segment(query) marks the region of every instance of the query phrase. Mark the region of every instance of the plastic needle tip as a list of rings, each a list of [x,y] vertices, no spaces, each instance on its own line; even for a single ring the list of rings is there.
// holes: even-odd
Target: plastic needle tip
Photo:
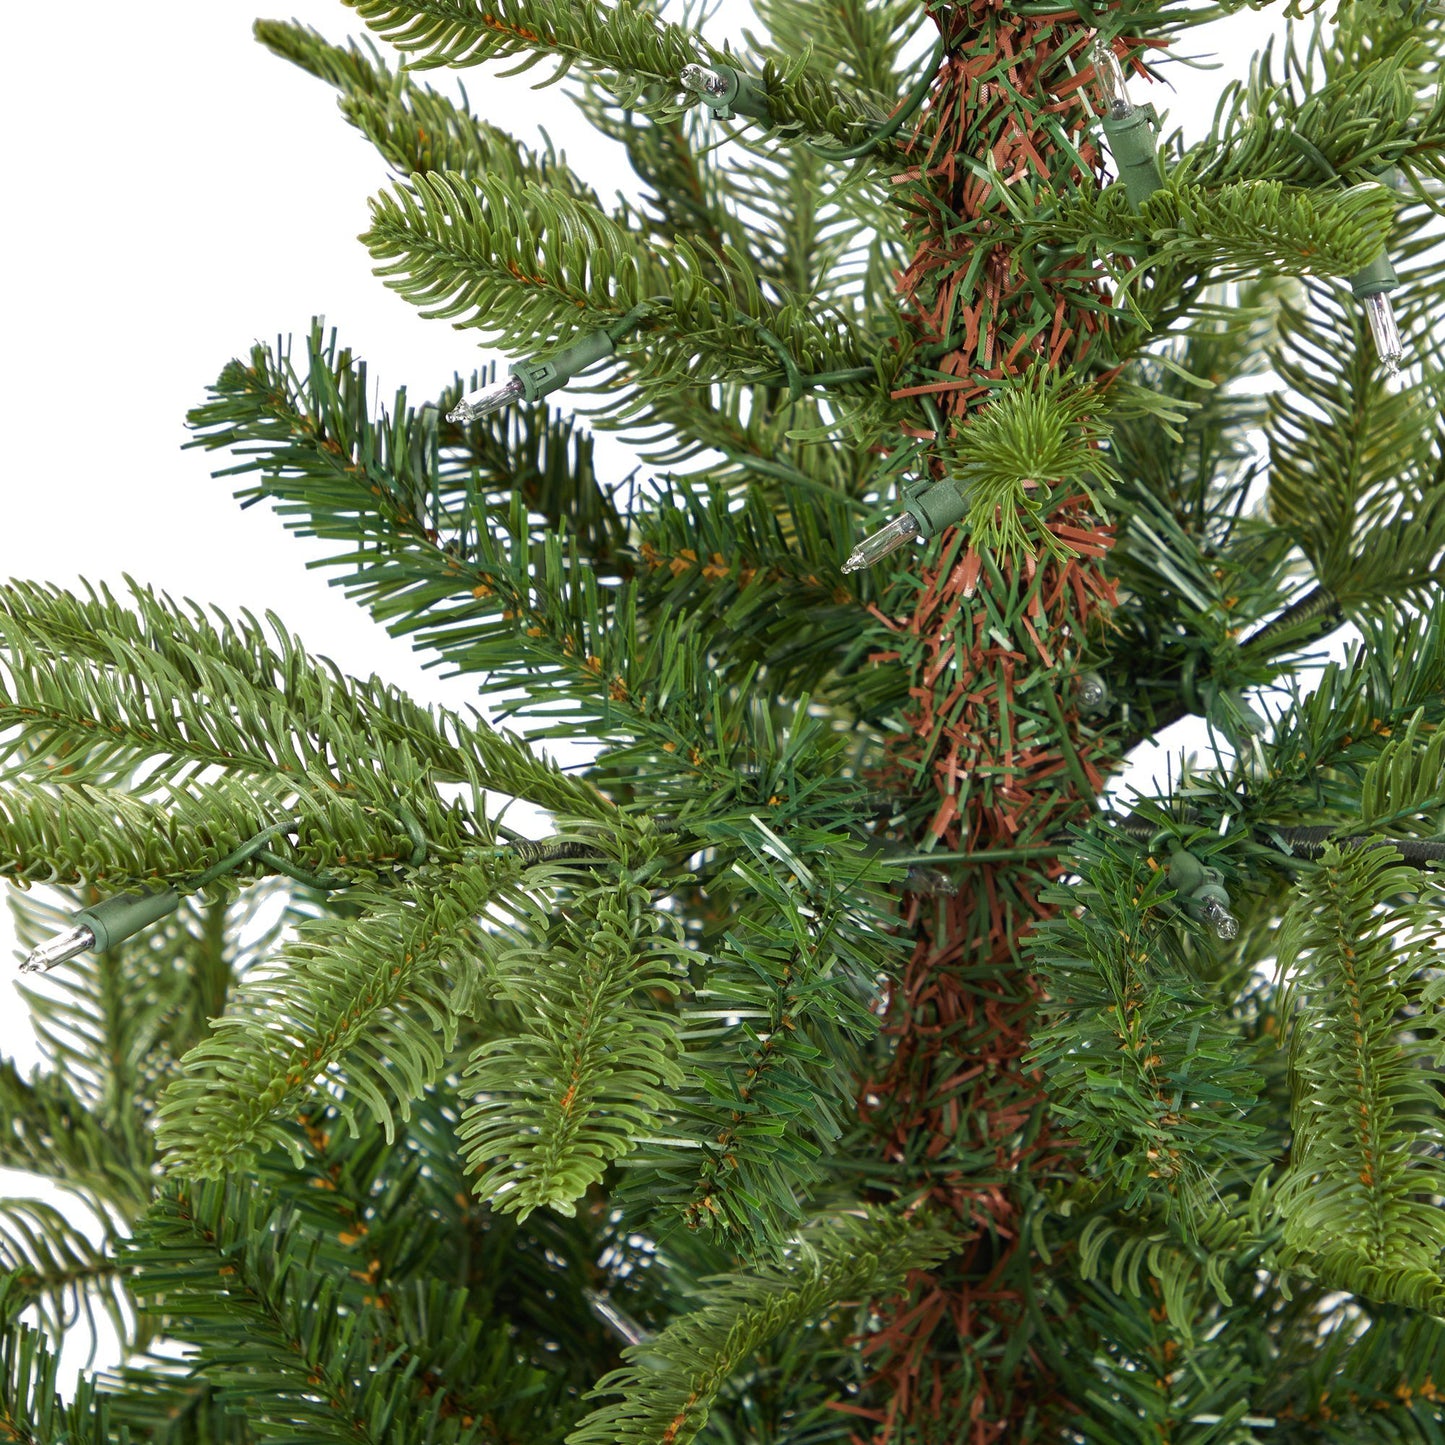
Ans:
[[[96,940],[92,930],[85,926],[76,926],[52,938],[34,949],[20,965],[22,972],[44,972],[59,964],[93,948]]]
[[[524,387],[520,378],[514,377],[503,384],[469,393],[463,396],[446,418],[453,423],[468,423],[523,399]]]

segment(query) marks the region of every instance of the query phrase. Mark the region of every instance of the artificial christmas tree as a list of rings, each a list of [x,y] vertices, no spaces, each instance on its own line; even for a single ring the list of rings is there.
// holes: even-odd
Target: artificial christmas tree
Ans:
[[[51,1208],[11,1201],[0,1218],[3,1426],[13,1440],[204,1442],[1179,1441],[1440,1439],[1445,1346],[1435,862],[1445,856],[1445,632],[1431,611],[1445,551],[1432,217],[1445,171],[1444,24],[1428,5],[1342,3],[1223,96],[1212,134],[1186,149],[1143,101],[1153,63],[1230,4],[1025,5],[756,1],[765,34],[740,55],[708,44],[705,14],[555,0],[357,0],[358,15],[411,62],[273,21],[257,37],[340,92],[342,110],[397,170],[363,237],[388,284],[511,358],[424,402],[373,407],[365,368],[324,329],[226,365],[190,424],[242,491],[329,544],[346,588],[384,624],[468,676],[535,740],[589,740],[586,769],[561,770],[525,739],[340,674],[273,619],[232,621],[133,586],[127,599],[14,581],[0,591],[0,858],[7,878],[59,887],[71,906],[15,897],[48,1068],[0,1071],[1,1163],[50,1175],[111,1222],[97,1246]],[[419,81],[419,69],[553,60],[593,123],[626,147],[649,201],[610,206],[554,152],[532,153]],[[1217,756],[1158,797],[1102,807],[1104,786],[1141,739],[1191,713],[1208,721]],[[99,1305],[127,1332],[127,1365],[57,1399],[53,1335]],[[648,449],[646,479],[600,476],[590,429],[614,429]],[[1304,683],[1309,648],[1350,623],[1359,644]],[[518,832],[509,799],[540,810],[545,836]],[[562,389],[588,400],[586,425],[553,407]],[[912,68],[898,59],[919,31],[937,44]]]

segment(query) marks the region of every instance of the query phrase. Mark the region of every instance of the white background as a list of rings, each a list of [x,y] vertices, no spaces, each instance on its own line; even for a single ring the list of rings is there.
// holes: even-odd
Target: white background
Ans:
[[[120,589],[124,572],[171,594],[235,611],[273,609],[307,644],[353,674],[377,673],[422,699],[460,707],[473,697],[465,679],[444,680],[304,564],[319,548],[289,536],[263,506],[240,512],[227,482],[210,479],[225,454],[183,450],[185,414],[227,360],[280,333],[302,334],[320,313],[368,363],[385,399],[403,382],[416,402],[486,358],[475,338],[420,316],[371,274],[371,259],[355,239],[368,223],[367,200],[388,178],[384,163],[338,115],[333,89],[271,55],[251,39],[252,2],[153,0],[143,8],[82,0],[67,7],[62,60],[16,49],[0,97],[13,168],[0,245],[5,337],[0,363],[9,419],[0,467],[0,575],[77,587],[82,577]],[[635,191],[620,148],[591,131],[560,87],[533,93],[528,83],[550,72],[499,80],[495,66],[466,72],[467,91],[477,112],[535,145],[541,125],[603,196]],[[1189,37],[1188,54],[1223,49],[1221,70],[1169,69],[1178,93],[1159,101],[1192,138],[1205,132],[1224,81],[1245,74],[1250,56],[1279,23],[1249,11]],[[0,921],[0,1050],[27,1069],[39,1059],[23,1008],[14,996],[8,916]],[[277,18],[296,18],[336,40],[362,30],[354,14],[333,0],[290,0]],[[752,18],[743,0],[725,0],[708,34],[736,38]],[[47,1195],[37,1180],[0,1171],[0,1194]],[[630,471],[625,455],[604,436],[598,458]],[[114,1359],[114,1341],[105,1340],[97,1364]],[[430,84],[449,88],[449,76],[432,72]]]

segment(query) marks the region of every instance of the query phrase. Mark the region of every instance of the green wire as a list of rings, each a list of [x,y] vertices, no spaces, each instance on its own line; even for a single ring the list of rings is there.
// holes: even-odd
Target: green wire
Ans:
[[[349,886],[344,879],[330,878],[310,872],[265,846],[276,835],[298,829],[306,820],[292,817],[272,825],[248,840],[188,883],[189,887],[197,890],[253,859],[260,861],[273,871],[308,886],[324,891],[331,891]],[[397,807],[396,816],[414,847],[408,864],[415,868],[425,861],[428,850],[427,839],[420,823],[410,811]]]
[[[798,401],[805,390],[811,387],[874,379],[876,375],[874,368],[870,367],[804,375],[800,370],[796,361],[781,341],[763,322],[735,307],[733,311],[736,320],[752,329],[777,356],[783,367],[790,401]],[[634,306],[617,321],[604,329],[609,338],[616,343],[647,319],[655,306],[673,304],[671,293],[646,297]],[[760,385],[776,384],[770,377],[754,382]],[[709,302],[712,309],[721,310],[718,302]]]
[[[944,42],[941,35],[935,45],[929,64],[900,109],[869,136],[851,146],[833,149],[804,140],[803,144],[815,154],[824,159],[837,161],[855,159],[867,154],[883,141],[893,136],[919,109],[936,79],[937,71],[945,52]]]

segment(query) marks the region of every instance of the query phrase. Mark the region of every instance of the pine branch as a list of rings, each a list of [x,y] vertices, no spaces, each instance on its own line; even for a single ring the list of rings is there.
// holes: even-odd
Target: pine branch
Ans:
[[[384,193],[372,202],[372,225],[361,238],[381,265],[376,273],[430,317],[452,318],[461,327],[479,326],[500,345],[534,355],[571,338],[576,329],[613,326],[636,306],[655,297],[668,298],[649,318],[653,329],[620,345],[644,393],[666,389],[675,392],[731,377],[756,380],[777,375],[779,352],[759,338],[757,323],[767,327],[804,375],[858,368],[864,359],[858,341],[837,316],[818,318],[794,306],[775,311],[765,305],[746,276],[730,272],[725,290],[705,282],[700,254],[682,237],[666,247],[652,246],[593,208],[568,197],[490,175],[474,179],[432,173]]]
[[[525,1399],[541,1383],[538,1373],[495,1347],[478,1317],[462,1320],[466,1291],[434,1291],[422,1307],[440,1311],[433,1324],[453,1327],[394,1348],[386,1338],[376,1310],[352,1305],[344,1252],[302,1230],[295,1212],[268,1191],[231,1183],[193,1186],[164,1194],[140,1223],[132,1252],[138,1293],[168,1318],[170,1328],[197,1345],[205,1376],[231,1408],[245,1411],[259,1437],[305,1445],[354,1441],[359,1445],[395,1445],[424,1438],[445,1445],[520,1445],[532,1413]]]
[[[121,1159],[140,1180],[149,1177],[156,1157],[150,1127],[156,1093],[164,1081],[175,1074],[180,1057],[210,1032],[211,1020],[224,1011],[232,985],[270,951],[284,927],[304,916],[299,909],[284,910],[268,927],[257,929],[257,914],[274,890],[257,888],[231,902],[205,905],[183,899],[176,913],[135,938],[114,946],[104,954],[85,953],[51,971],[42,988],[22,989],[46,1062],[92,1113]],[[63,929],[70,915],[95,895],[69,894],[66,909],[29,896],[11,897],[17,936],[24,952]]]
[[[680,74],[688,64],[726,65],[735,58],[698,36],[631,4],[605,5],[594,0],[474,0],[346,0],[369,26],[408,54],[411,67],[464,66],[495,58],[525,57],[510,75],[554,56],[560,63],[547,83],[556,82],[576,63],[602,81],[625,109],[643,109],[665,121],[696,101],[681,85]],[[814,134],[852,143],[881,119],[865,101],[807,72],[795,61],[782,72],[770,61],[758,70],[768,97],[772,128],[785,135]],[[887,165],[896,162],[896,147],[886,145],[879,156]]]
[[[1160,915],[1169,893],[1166,871],[1139,857],[1139,851],[1102,838],[1081,836],[1069,854],[1082,879],[1072,887],[1049,886],[1040,895],[1065,907],[1036,926],[1027,946],[1047,989],[1041,1025],[1034,1034],[1032,1057],[1045,1071],[1054,1108],[1089,1149],[1089,1168],[1122,1195],[1131,1210],[1148,1194],[1165,1188],[1186,1229],[1206,1204],[1210,1175],[1224,1166],[1258,1165],[1257,1123],[1249,1114],[1262,1082],[1222,1005],[1227,1004],[1197,978]]]
[[[475,958],[490,946],[475,917],[487,903],[508,901],[517,863],[478,855],[450,868],[424,867],[388,893],[355,888],[347,896],[361,915],[345,925],[324,919],[314,921],[264,970],[253,970],[214,1030],[181,1061],[184,1075],[165,1090],[158,1111],[158,1141],[174,1172],[211,1179],[267,1147],[282,1143],[296,1155],[298,1145],[281,1120],[323,1080],[345,1079],[343,1106],[349,1113],[360,1104],[381,1122],[390,1139],[395,1109],[405,1118],[411,1101],[436,1076],[457,1036],[458,1016],[471,1008],[477,983],[469,971]]]
[[[104,1216],[108,1206],[125,1218],[133,1218],[151,1197],[150,1169],[139,1167],[123,1139],[109,1132],[62,1077],[36,1072],[29,1081],[23,1080],[11,1061],[0,1059],[0,1165],[42,1175],[79,1195],[99,1215]]]
[[[1063,544],[1040,524],[1056,484],[1087,495],[1094,510],[1103,514],[1103,499],[1112,498],[1118,474],[1098,443],[1107,435],[1107,423],[1099,419],[1108,406],[1103,394],[1066,373],[1040,370],[1024,383],[1001,388],[990,405],[960,432],[956,445],[941,448],[948,474],[970,499],[967,521],[971,544],[1000,564],[1041,543],[1058,558],[1069,555]]]
[[[1379,910],[1379,905],[1412,887],[1411,874],[1389,850],[1329,848],[1318,868],[1302,882],[1277,935],[1279,964],[1287,985],[1281,1012],[1290,1018],[1290,1060],[1294,1091],[1291,1119],[1294,1135],[1289,1169],[1273,1191],[1272,1208],[1285,1227],[1285,1242],[1323,1282],[1364,1296],[1438,1310],[1445,1298],[1438,1262],[1445,1239],[1434,1197],[1445,1192],[1445,1163],[1440,1162],[1439,1091],[1432,1075],[1421,1067],[1434,1045],[1401,1028],[1401,1011],[1409,1002],[1435,1000],[1439,990],[1420,990],[1415,976],[1430,956],[1428,947],[1409,936],[1429,921],[1420,905]]]
[[[622,1400],[599,1408],[567,1437],[569,1445],[688,1445],[703,1429],[719,1393],[755,1350],[781,1333],[855,1298],[875,1298],[901,1286],[905,1272],[934,1264],[955,1248],[950,1240],[919,1219],[905,1220],[873,1210],[855,1218],[841,1214],[820,1220],[801,1235],[785,1255],[751,1275],[735,1275],[713,1281],[701,1292],[703,1303],[644,1344],[623,1351],[629,1365],[601,1379],[593,1394],[621,1394]]]
[[[1445,30],[1440,17],[1419,6],[1409,16],[1398,3],[1354,3],[1340,7],[1329,26],[1316,32],[1291,31],[1279,55],[1277,72],[1273,46],[1260,55],[1248,81],[1228,85],[1221,97],[1212,134],[1185,157],[1185,175],[1205,186],[1244,178],[1313,185],[1333,173],[1350,185],[1368,181],[1395,165],[1412,177],[1445,179],[1445,98],[1437,84],[1437,60]]]
[[[1111,255],[1135,257],[1135,266],[1121,278],[1121,300],[1148,317],[1151,299],[1135,299],[1134,283],[1157,270],[1154,306],[1165,302],[1181,278],[1203,276],[1212,284],[1243,278],[1257,272],[1276,275],[1349,276],[1373,260],[1392,224],[1398,199],[1384,186],[1369,183],[1348,190],[1286,186],[1280,181],[1238,181],[1210,190],[1174,179],[1134,212],[1118,186],[1098,194],[1073,193],[1031,214],[1022,200],[1014,203],[1026,246],[1068,247],[1100,260]]]
[[[0,799],[0,875],[27,882],[104,884],[109,893],[158,877],[181,885],[276,821],[293,819],[304,867],[370,882],[410,860],[416,846],[399,821],[348,795],[301,793],[287,781],[222,777],[213,782],[161,787],[161,800],[152,803],[116,788],[98,788],[84,784],[12,782]],[[440,825],[426,838],[430,854],[441,860],[454,859],[479,831],[461,809],[435,810]],[[257,857],[207,886],[215,892],[233,891],[242,878],[264,876],[269,865]]]
[[[699,980],[682,1015],[684,1081],[628,1165],[616,1197],[625,1203],[679,1213],[689,1228],[732,1240],[746,1255],[779,1246],[831,1170],[832,1156],[854,1109],[855,1076],[863,1068],[862,1049],[877,1032],[880,983],[898,970],[900,944],[889,935],[888,900],[879,889],[887,868],[864,844],[833,832],[795,827],[783,838],[755,816],[748,828],[719,824],[707,830],[722,856],[700,879],[719,922],[696,940],[694,968]]]
[[[1391,737],[1374,760],[1365,768],[1361,786],[1360,821],[1362,826],[1378,829],[1445,804],[1445,730],[1424,722],[1424,709],[1418,709],[1409,720],[1402,735]],[[1433,733],[1426,744],[1421,745],[1421,733]]]
[[[111,1239],[95,1244],[52,1205],[36,1200],[0,1199],[0,1269],[10,1276],[16,1296],[36,1308],[43,1328],[57,1340],[82,1320],[94,1346],[96,1339],[96,1306],[100,1307],[121,1340],[129,1340],[132,1333],[126,1315],[125,1265],[116,1259]]]
[[[268,618],[281,650],[274,650],[252,616],[238,627],[219,613],[216,626],[196,607],[189,616],[167,599],[131,582],[134,611],[120,606],[106,588],[82,601],[57,588],[14,582],[0,589],[0,649],[10,686],[0,682],[1,763],[24,751],[24,761],[53,754],[68,769],[71,782],[125,779],[140,762],[155,763],[147,783],[184,782],[207,765],[318,791],[349,791],[389,814],[404,799],[425,828],[444,828],[447,809],[434,790],[439,781],[470,786],[473,818],[484,817],[482,793],[493,788],[563,812],[607,815],[610,809],[587,785],[571,780],[513,740],[444,710],[422,709],[376,679],[361,683],[346,678],[329,661],[310,657],[273,615]]]
[[[677,993],[687,954],[662,932],[665,917],[652,909],[650,891],[628,874],[599,888],[558,867],[548,872],[555,888],[573,884],[562,908],[537,896],[508,926],[512,941],[489,959],[490,989],[515,1006],[522,1032],[486,1042],[473,1054],[463,1081],[463,1094],[471,1098],[459,1131],[479,1196],[522,1220],[543,1204],[567,1215],[609,1164],[634,1150],[636,1138],[668,1110],[668,1092],[682,1085],[675,1026],[666,1014],[639,1006],[640,993]]]
[[[107,1401],[82,1374],[67,1405],[58,1392],[60,1360],[41,1331],[19,1323],[17,1317],[28,1302],[24,1287],[11,1275],[0,1275],[0,1392],[0,1430],[8,1442],[21,1445],[131,1445],[131,1435],[122,1427],[117,1433],[112,1426]]]
[[[1284,305],[1275,367],[1291,389],[1271,394],[1266,432],[1271,458],[1269,514],[1306,551],[1319,582],[1348,614],[1430,596],[1445,577],[1445,520],[1438,474],[1443,443],[1433,394],[1416,384],[1391,389],[1378,367],[1362,313],[1343,288],[1314,281],[1307,286],[1308,305]],[[1426,284],[1419,267],[1401,267],[1407,289]],[[1400,308],[1408,333],[1411,313],[1424,299],[1418,296]]]
[[[784,0],[756,0],[754,12],[767,29],[770,45],[776,52],[805,58],[808,70],[823,80],[841,80],[868,92],[881,108],[891,109],[908,87],[909,77],[899,70],[899,59],[911,32],[919,26],[918,8],[909,0],[830,0],[823,4],[800,6]],[[747,32],[748,43],[760,51],[763,43]]]
[[[613,559],[622,547],[623,527],[612,496],[595,473],[591,440],[571,418],[541,405],[512,407],[465,427],[441,420],[463,388],[460,377],[435,406],[413,411],[399,392],[395,409],[371,420],[367,369],[314,322],[308,339],[305,373],[295,371],[289,349],[253,348],[249,367],[230,362],[210,390],[210,400],[187,417],[199,447],[232,447],[244,461],[217,476],[261,476],[235,493],[247,504],[271,496],[288,527],[302,534],[356,544],[333,560],[366,565],[342,582],[354,596],[360,575],[396,579],[364,593],[382,621],[402,612],[390,595],[421,591],[423,603],[466,597],[481,581],[473,564],[478,534],[509,515],[511,498],[517,494],[555,530],[565,529],[597,561]]]
[[[452,171],[469,177],[498,172],[519,183],[528,181],[563,192],[601,210],[601,203],[594,189],[578,177],[550,147],[534,153],[503,130],[484,121],[442,95],[415,82],[407,72],[392,72],[373,48],[369,54],[352,40],[344,47],[328,43],[317,31],[296,23],[258,20],[253,28],[256,38],[274,53],[334,86],[340,92],[338,104],[347,121],[363,133],[393,169],[403,176],[434,171]]]
[[[203,1379],[193,1379],[187,1366],[168,1357],[133,1356],[127,1364],[99,1375],[96,1382],[107,1398],[112,1419],[148,1445],[256,1445],[256,1438],[244,1413],[226,1407],[218,1390]]]
[[[624,147],[633,172],[644,187],[643,208],[636,217],[638,228],[647,232],[655,245],[671,246],[676,237],[685,235],[694,246],[708,283],[724,285],[725,265],[722,258],[730,251],[758,266],[770,259],[754,247],[752,231],[731,211],[729,177],[712,145],[711,126],[704,109],[698,106],[678,116],[664,118],[633,109],[618,107],[604,87],[585,80],[572,98],[595,128]]]

